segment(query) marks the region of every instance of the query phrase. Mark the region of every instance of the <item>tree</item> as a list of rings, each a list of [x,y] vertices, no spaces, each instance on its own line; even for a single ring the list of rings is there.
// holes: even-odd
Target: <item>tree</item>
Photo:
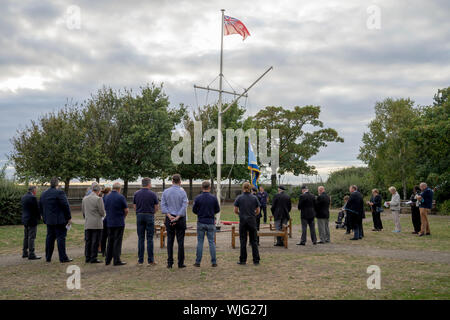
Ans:
[[[67,106],[56,113],[50,113],[43,116],[37,122],[32,121],[31,125],[22,130],[18,130],[16,136],[12,138],[13,150],[8,159],[13,163],[16,170],[16,175],[20,181],[34,180],[40,182],[47,182],[54,176],[64,181],[66,194],[68,193],[70,180],[79,176],[83,165],[82,154],[83,135],[81,114],[76,106]]]
[[[368,165],[372,172],[376,184],[387,186],[400,182],[403,190],[403,198],[406,199],[407,195],[407,186],[414,182],[415,174],[415,147],[414,143],[410,138],[410,130],[418,120],[418,111],[414,107],[414,102],[409,99],[395,99],[387,98],[381,102],[377,102],[375,106],[375,119],[370,122],[368,126],[369,130],[363,136],[358,158]]]
[[[289,110],[282,107],[268,106],[256,114],[253,119],[255,128],[263,128],[269,130],[274,129],[278,129],[280,138],[279,145],[279,168],[273,168],[272,167],[271,183],[273,189],[276,185],[276,179],[277,169],[280,174],[291,172],[295,175],[316,173],[315,167],[306,163],[310,158],[319,152],[320,148],[326,146],[328,142],[342,142],[344,141],[333,128],[327,128],[315,130],[309,132],[305,130],[305,126],[311,126],[314,128],[323,128],[323,123],[319,120],[320,110],[320,106],[305,106],[303,107],[295,106],[293,110]]]

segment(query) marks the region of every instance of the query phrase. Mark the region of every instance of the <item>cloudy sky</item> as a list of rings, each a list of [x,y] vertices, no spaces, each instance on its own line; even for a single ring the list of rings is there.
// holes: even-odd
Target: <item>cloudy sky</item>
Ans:
[[[41,114],[58,109],[69,99],[81,102],[103,85],[119,88],[126,87],[136,88],[147,83],[163,81],[173,107],[182,102],[193,107],[197,106],[193,84],[206,85],[216,77],[219,71],[220,25],[220,9],[226,9],[226,14],[239,19],[246,25],[252,35],[244,41],[237,35],[224,37],[224,75],[234,89],[246,87],[270,65],[275,69],[252,89],[246,104],[249,116],[268,104],[287,107],[312,104],[322,106],[321,118],[326,126],[335,128],[344,139],[345,143],[331,144],[310,160],[324,178],[331,169],[362,164],[356,159],[362,135],[373,116],[374,103],[387,97],[409,97],[421,105],[430,104],[437,89],[450,85],[450,4],[449,0],[411,1],[346,1],[340,0],[280,1],[195,1],[158,0],[144,1],[1,1],[0,20],[0,164],[11,150],[10,139],[18,128],[22,128]],[[198,92],[198,103],[207,102],[205,92]],[[211,94],[208,103],[217,98]]]

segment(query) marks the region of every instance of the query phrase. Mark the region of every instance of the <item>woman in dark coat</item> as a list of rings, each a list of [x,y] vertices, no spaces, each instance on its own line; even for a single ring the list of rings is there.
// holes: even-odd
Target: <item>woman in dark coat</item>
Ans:
[[[372,192],[372,196],[369,202],[370,207],[371,205],[373,221],[374,225],[374,229],[371,230],[373,231],[380,231],[384,228],[383,227],[381,219],[381,212],[383,211],[382,206],[382,199],[377,189],[373,189]]]
[[[415,186],[412,194],[410,198],[411,204],[411,214],[414,230],[413,234],[417,234],[420,232],[421,226],[421,220],[419,206],[417,202],[417,195],[420,195],[421,191],[420,187],[419,186]]]

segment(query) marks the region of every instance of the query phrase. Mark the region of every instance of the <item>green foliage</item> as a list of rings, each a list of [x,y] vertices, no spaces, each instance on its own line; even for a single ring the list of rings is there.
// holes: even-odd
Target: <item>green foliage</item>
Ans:
[[[361,193],[366,197],[370,195],[372,189],[373,184],[371,183],[370,170],[365,167],[351,167],[332,172],[324,186],[325,186],[326,191],[331,198],[332,207],[339,208],[343,206],[343,200],[344,196],[350,194],[349,189],[350,185],[356,185]]]
[[[450,199],[443,201],[442,203],[438,204],[437,208],[439,213],[443,215],[450,215]]]
[[[3,177],[0,177],[0,225],[13,225],[21,223],[21,197],[26,193],[26,187],[18,185],[13,182],[8,180]]]
[[[307,160],[318,153],[321,147],[325,147],[328,142],[343,142],[343,140],[333,128],[323,128],[323,123],[319,120],[320,110],[320,106],[305,106],[303,107],[295,106],[293,110],[286,109],[281,107],[268,106],[256,114],[253,119],[255,128],[263,128],[269,130],[274,129],[278,129],[280,138],[279,147],[279,168],[273,168],[271,179],[273,188],[276,183],[276,169],[282,174],[287,172],[291,172],[295,175],[304,174],[313,174],[317,173],[314,166],[308,165]],[[319,130],[306,130],[305,127],[312,127]]]

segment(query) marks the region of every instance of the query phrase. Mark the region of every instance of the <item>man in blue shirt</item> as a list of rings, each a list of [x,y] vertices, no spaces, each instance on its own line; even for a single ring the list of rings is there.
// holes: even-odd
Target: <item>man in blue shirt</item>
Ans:
[[[105,206],[107,223],[108,233],[108,242],[105,263],[108,266],[113,258],[114,260],[114,266],[119,266],[127,264],[121,261],[120,257],[121,253],[122,243],[125,224],[125,219],[128,213],[128,207],[126,199],[120,192],[121,188],[121,183],[114,183],[112,192],[105,198]]]
[[[419,202],[419,207],[421,219],[421,229],[418,236],[431,235],[430,230],[428,219],[428,215],[431,211],[433,198],[433,191],[429,188],[425,182],[420,183],[420,189],[423,190],[421,194],[416,197]]]
[[[186,211],[188,204],[188,199],[185,191],[181,187],[181,176],[175,173],[172,177],[172,186],[163,192],[161,200],[161,207],[162,213],[166,215],[165,224],[167,232],[167,250],[168,254],[167,267],[172,268],[174,262],[173,257],[173,248],[175,237],[176,235],[178,246],[178,268],[185,268],[184,261],[184,240],[186,225]]]
[[[40,203],[39,208],[45,224],[47,225],[46,252],[46,261],[51,263],[52,254],[53,254],[55,239],[57,243],[60,263],[64,263],[72,261],[66,254],[66,244],[67,226],[71,224],[71,213],[68,201],[65,193],[61,190],[57,189],[59,183],[58,179],[55,177],[51,179],[50,188],[43,192],[40,198]]]
[[[153,249],[154,219],[154,214],[159,208],[157,195],[154,192],[150,190],[151,186],[151,182],[150,178],[142,178],[142,188],[134,194],[133,206],[136,212],[136,217],[138,240],[138,264],[143,265],[145,246],[145,237],[147,233],[147,242],[148,264],[151,265],[155,265]]]
[[[261,186],[259,187],[259,191],[257,194],[258,199],[261,205],[261,210],[263,213],[263,219],[265,225],[267,222],[267,207],[268,193],[264,190],[263,186]]]
[[[220,211],[220,207],[217,198],[210,194],[210,182],[205,180],[202,184],[202,193],[195,198],[193,206],[193,213],[198,216],[197,227],[197,234],[198,240],[195,266],[200,267],[202,256],[205,232],[206,233],[208,240],[211,258],[212,267],[217,267],[216,254],[216,250],[214,240],[214,235],[216,230],[215,225],[215,214]]]

